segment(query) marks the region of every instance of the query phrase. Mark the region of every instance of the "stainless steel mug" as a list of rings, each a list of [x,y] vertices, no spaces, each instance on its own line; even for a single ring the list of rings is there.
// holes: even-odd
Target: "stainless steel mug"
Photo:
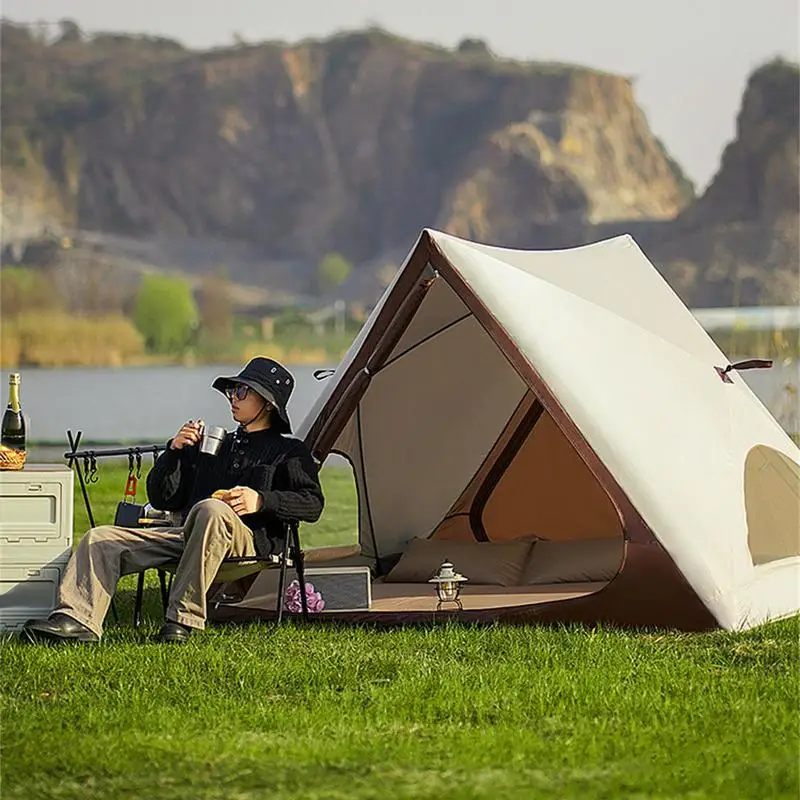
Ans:
[[[217,454],[224,438],[226,434],[226,429],[219,426],[203,426],[200,448],[200,453],[213,456]]]

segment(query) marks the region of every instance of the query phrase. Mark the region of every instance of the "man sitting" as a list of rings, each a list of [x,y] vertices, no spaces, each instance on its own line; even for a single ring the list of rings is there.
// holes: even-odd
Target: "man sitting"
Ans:
[[[204,629],[206,618],[206,594],[224,558],[231,556],[267,556],[280,548],[287,520],[316,522],[325,506],[316,463],[302,441],[281,435],[292,431],[286,408],[295,383],[289,371],[273,359],[253,358],[236,376],[217,378],[212,385],[228,397],[237,430],[226,435],[216,455],[199,454],[200,424],[189,420],[167,444],[146,478],[149,503],[160,510],[181,512],[182,527],[154,529],[125,528],[109,525],[93,528],[82,538],[67,565],[59,587],[56,608],[47,620],[30,620],[21,633],[28,641],[99,642],[104,619],[120,576],[178,561],[163,627],[157,637],[162,642],[185,642],[195,629]]]

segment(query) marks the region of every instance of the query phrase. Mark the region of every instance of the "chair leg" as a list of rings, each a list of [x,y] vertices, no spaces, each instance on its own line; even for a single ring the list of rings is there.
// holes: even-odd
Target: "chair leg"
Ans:
[[[138,576],[133,623],[135,629],[141,626],[141,618],[143,598],[143,593],[145,573],[141,571]]]
[[[277,600],[277,624],[280,625],[282,621],[283,615],[284,597],[286,577],[288,559],[289,555],[290,535],[285,535],[280,567]]]
[[[304,555],[300,545],[298,526],[297,523],[290,525],[290,534],[292,542],[292,556],[301,589],[301,601],[302,617],[304,622],[308,622],[308,605],[305,584]]]
[[[167,586],[166,576],[164,570],[159,569],[158,571],[163,609],[165,614],[167,610],[169,593]]]
[[[112,615],[115,623],[119,624],[119,615],[116,606],[114,598],[112,597],[110,602]]]

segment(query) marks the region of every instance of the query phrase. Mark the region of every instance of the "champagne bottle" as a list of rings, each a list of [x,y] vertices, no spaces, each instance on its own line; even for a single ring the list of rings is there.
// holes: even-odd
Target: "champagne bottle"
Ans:
[[[17,372],[9,375],[9,402],[2,419],[2,424],[0,428],[0,443],[7,447],[22,451],[26,450],[26,424],[20,402],[20,376]]]

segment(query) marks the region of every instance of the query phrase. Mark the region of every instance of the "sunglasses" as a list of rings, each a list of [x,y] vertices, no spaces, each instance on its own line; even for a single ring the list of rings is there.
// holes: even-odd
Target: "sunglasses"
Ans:
[[[248,395],[251,388],[243,384],[237,384],[232,387],[226,388],[224,392],[229,401],[232,401],[234,398],[242,402]]]

